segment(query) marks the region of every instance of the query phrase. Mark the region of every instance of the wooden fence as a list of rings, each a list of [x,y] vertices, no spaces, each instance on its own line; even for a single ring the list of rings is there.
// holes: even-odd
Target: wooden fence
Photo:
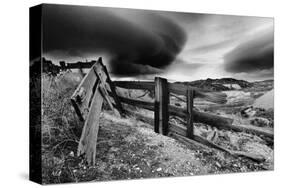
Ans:
[[[155,124],[162,124],[157,120],[158,113],[170,114],[171,115],[178,116],[187,120],[188,131],[187,135],[191,135],[193,127],[192,124],[193,122],[204,123],[219,129],[231,130],[241,132],[247,132],[259,135],[263,135],[267,137],[273,138],[273,132],[265,129],[249,125],[233,125],[233,119],[227,118],[212,114],[204,112],[199,112],[193,108],[193,99],[198,98],[202,98],[207,101],[218,103],[222,104],[226,102],[226,95],[222,93],[216,92],[203,92],[199,89],[181,84],[167,82],[167,80],[163,78],[156,77],[154,82],[125,81],[115,81],[115,86],[128,89],[133,89],[150,90],[151,92],[155,92],[155,103],[126,98],[122,96],[118,96],[118,97],[122,103],[125,103],[140,107],[148,110],[155,111]],[[168,97],[169,93],[179,95],[185,95],[187,104],[186,103],[187,109],[177,107],[169,104]],[[157,99],[162,98],[162,100],[164,95],[165,104],[159,106]],[[169,125],[164,123],[164,128],[163,132],[167,132],[164,130],[169,130]],[[160,103],[164,103],[161,100]],[[158,126],[162,128],[162,125]]]
[[[214,103],[218,103],[222,104],[226,102],[226,98],[225,94],[217,92],[208,92],[192,87],[181,84],[174,83],[170,83],[164,78],[156,77],[154,82],[124,81],[118,81],[114,82],[117,87],[129,89],[134,89],[149,90],[155,94],[155,102],[140,101],[140,100],[126,98],[122,96],[118,96],[121,102],[149,110],[154,111],[154,120],[135,113],[133,114],[140,119],[154,125],[155,132],[165,135],[173,136],[181,141],[199,145],[205,147],[206,146],[221,150],[235,156],[243,156],[259,162],[264,160],[263,156],[254,155],[239,151],[232,151],[222,147],[200,136],[194,134],[194,127],[193,123],[195,122],[207,124],[218,129],[231,130],[239,132],[247,132],[252,134],[261,135],[270,139],[273,139],[273,132],[265,129],[248,125],[233,125],[233,119],[228,118],[204,112],[200,112],[194,109],[193,99],[198,98],[203,98],[203,99]],[[186,108],[181,108],[171,105],[169,99],[170,93],[174,96],[184,95],[186,98]],[[170,115],[179,117],[185,120],[185,126],[183,126],[169,122],[169,117]]]
[[[99,119],[102,108],[104,100],[114,112],[118,114],[118,112],[113,108],[117,108],[122,115],[123,111],[120,104],[116,94],[114,85],[110,78],[106,68],[103,64],[100,57],[91,67],[89,71],[75,91],[72,96],[71,99],[72,104],[80,120],[84,122],[82,133],[79,143],[78,150],[78,155],[85,155],[88,163],[93,165],[95,161],[97,136],[99,127]],[[108,93],[109,91],[113,97],[112,100]],[[113,100],[114,102],[114,107],[113,106]]]
[[[101,58],[95,61],[89,71],[73,94],[71,98],[72,103],[80,120],[84,122],[84,125],[78,148],[78,155],[85,154],[88,162],[94,165],[95,159],[97,137],[99,122],[99,117],[104,100],[116,114],[124,115],[131,112],[124,110],[122,104],[126,104],[149,110],[154,112],[154,120],[143,116],[142,119],[149,122],[154,125],[154,132],[168,136],[172,136],[184,142],[215,148],[229,153],[233,155],[247,157],[256,161],[261,161],[264,159],[259,156],[253,155],[238,151],[231,151],[213,143],[204,138],[194,134],[194,122],[204,123],[217,128],[242,132],[248,132],[253,134],[262,135],[273,140],[273,132],[260,128],[249,125],[233,125],[232,119],[204,112],[200,112],[195,109],[193,104],[194,98],[202,98],[210,102],[222,104],[226,102],[226,95],[218,92],[211,92],[203,91],[197,88],[175,83],[169,83],[166,78],[155,77],[155,82],[123,81],[111,81],[110,77],[106,68],[103,64]],[[143,101],[116,95],[116,87],[128,89],[133,89],[148,90],[154,94],[154,102]],[[177,96],[186,96],[186,108],[180,108],[170,104],[169,98],[170,94]],[[170,115],[179,117],[185,120],[184,122],[185,126],[176,125],[168,121]]]
[[[75,69],[79,70],[79,72],[83,74],[84,77],[83,69],[90,69],[97,61],[84,62],[68,63],[63,62],[65,61],[60,61],[58,65],[53,64],[52,61],[48,60],[47,61],[44,57],[42,60],[43,66],[43,72],[49,74],[56,75],[61,71],[63,71]]]

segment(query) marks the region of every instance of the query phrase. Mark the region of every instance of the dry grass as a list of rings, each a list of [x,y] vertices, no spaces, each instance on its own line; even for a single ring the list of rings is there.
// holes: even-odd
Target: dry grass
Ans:
[[[69,154],[71,153],[78,144],[81,125],[81,123],[76,116],[69,99],[75,88],[79,83],[81,79],[76,73],[65,73],[64,74],[56,77],[45,75],[42,78],[42,154],[43,176],[43,183],[58,183],[68,181],[75,181],[73,174],[66,164],[69,159]]]
[[[238,132],[220,130],[204,124],[196,123],[194,131],[196,135],[199,135],[215,143],[231,150],[243,151],[250,154],[263,156],[265,160],[264,164],[260,164],[267,169],[273,169],[273,149],[271,144],[269,144],[264,140],[258,136],[245,133],[236,133]],[[250,118],[243,118],[239,111],[249,104],[253,103],[253,99],[250,92],[238,91],[227,91],[227,97],[228,101],[224,108],[221,107],[212,109],[209,108],[217,104],[215,104],[205,101],[201,99],[196,99],[195,104],[198,110],[202,110],[202,107],[206,106],[205,111],[217,114],[226,117],[230,118],[234,120],[233,124],[236,125],[242,124],[245,125],[250,124]],[[135,91],[125,90],[119,90],[119,93],[124,96],[130,98],[128,97],[136,98],[136,96],[143,96],[141,100],[149,101],[153,100],[147,95],[143,95],[145,91],[139,90]],[[182,108],[186,107],[185,97],[181,96],[176,96],[172,95],[170,98],[170,104],[176,105]],[[255,117],[264,117],[268,119],[273,123],[273,110],[265,110],[259,111],[259,109],[255,109],[257,112]],[[150,118],[153,118],[153,112],[135,107],[127,106],[132,110],[137,113]],[[177,124],[182,124],[185,120],[180,121],[178,118],[170,117],[170,120]],[[239,108],[233,108],[233,106],[237,107]]]
[[[42,135],[43,139],[42,146],[43,154],[42,158],[43,168],[43,177],[44,183],[57,183],[70,182],[112,180],[177,176],[217,173],[244,172],[258,170],[262,169],[262,164],[257,164],[247,160],[239,158],[234,158],[221,152],[208,152],[193,146],[184,145],[171,138],[154,133],[152,126],[143,122],[136,120],[136,117],[132,117],[122,118],[114,116],[109,111],[104,111],[101,116],[97,147],[96,165],[92,166],[86,165],[85,160],[81,157],[76,157],[76,152],[77,146],[83,125],[76,116],[69,99],[82,78],[78,74],[72,73],[66,73],[57,77],[52,77],[45,75],[42,79],[43,88],[42,125]],[[252,152],[257,152],[265,156],[270,170],[273,168],[273,149],[267,147],[263,140],[256,136],[243,133],[234,133],[230,131],[220,131],[212,128],[206,125],[196,124],[195,133],[209,139],[217,139],[214,142],[231,149]],[[118,89],[118,92],[124,96],[141,100],[154,101],[150,93],[138,90],[124,90]],[[132,106],[126,105],[126,108],[148,117],[153,118],[153,112]],[[234,117],[236,123],[244,123],[245,120],[234,114],[225,114],[223,115]],[[183,108],[186,103],[177,101],[174,97],[171,97],[171,103],[179,103]],[[196,101],[198,105],[200,102],[204,105],[202,101]]]

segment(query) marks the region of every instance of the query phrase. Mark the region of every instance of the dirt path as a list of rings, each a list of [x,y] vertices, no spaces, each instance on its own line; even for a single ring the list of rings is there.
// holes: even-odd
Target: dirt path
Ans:
[[[105,111],[101,118],[98,142],[96,164],[94,167],[89,167],[87,173],[83,174],[83,179],[89,181],[93,180],[97,181],[144,178],[166,177],[173,176],[182,176],[224,173],[253,171],[262,169],[259,165],[245,159],[239,158],[234,158],[222,152],[216,151],[206,151],[200,148],[183,144],[172,138],[160,135],[155,133],[150,125],[132,118],[121,119]]]
[[[46,168],[44,172],[51,175],[52,179],[45,179],[46,183],[80,182],[83,181],[103,181],[129,179],[136,179],[147,178],[185,176],[228,173],[235,172],[249,172],[263,170],[262,165],[244,158],[236,158],[223,152],[201,148],[197,146],[184,144],[172,138],[154,133],[152,126],[141,121],[137,121],[134,117],[128,118],[119,118],[106,111],[101,114],[100,125],[100,129],[98,135],[96,162],[94,166],[87,165],[83,157],[76,157],[75,152],[77,147],[77,143],[70,142],[62,148],[58,154],[51,157],[45,156],[53,162],[50,168]]]
[[[133,119],[120,119],[107,113],[104,113],[101,119],[97,151],[97,157],[95,169],[95,180],[129,179],[140,178],[148,178],[172,176],[182,176],[200,174],[204,174],[207,172],[201,163],[197,160],[193,152],[180,143],[171,138],[154,133],[150,125],[144,123]]]
[[[96,164],[93,166],[87,165],[83,157],[78,157],[76,153],[81,133],[81,128],[82,124],[77,118],[68,99],[76,86],[80,83],[67,82],[68,77],[62,77],[57,80],[55,84],[51,84],[52,80],[45,76],[43,80],[44,92],[44,120],[42,128],[43,139],[42,148],[42,175],[44,184],[57,183],[89,181],[100,181],[147,178],[211,174],[241,172],[249,172],[267,169],[273,169],[273,149],[265,145],[261,139],[254,135],[245,135],[241,133],[236,133],[224,131],[218,131],[218,142],[225,147],[239,146],[240,149],[262,153],[269,157],[269,162],[272,161],[272,165],[264,166],[264,164],[259,164],[244,158],[235,158],[225,153],[214,150],[207,150],[194,145],[183,144],[171,138],[154,133],[152,126],[141,121],[136,121],[137,116],[126,118],[119,118],[115,116],[110,112],[105,110],[101,115],[97,149]],[[202,136],[203,133],[209,133],[217,132],[208,127],[195,125],[195,133]],[[137,108],[125,106],[125,108],[139,113],[144,116],[153,118],[153,112],[144,110],[137,110]],[[144,94],[135,90],[125,95],[136,95],[132,98],[137,98]],[[65,82],[64,87],[58,87],[60,82]],[[152,100],[151,96],[145,95],[146,98]],[[270,117],[273,116],[273,110]]]

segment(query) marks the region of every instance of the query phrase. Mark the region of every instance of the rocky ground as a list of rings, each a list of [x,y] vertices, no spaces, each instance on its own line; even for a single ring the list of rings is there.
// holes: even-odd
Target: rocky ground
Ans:
[[[150,124],[139,120],[134,116],[129,116],[125,118],[118,117],[114,115],[110,111],[104,110],[101,116],[98,137],[96,164],[93,166],[87,165],[83,157],[76,156],[77,144],[78,146],[81,124],[77,119],[68,99],[81,79],[74,80],[71,74],[71,82],[68,83],[67,76],[57,80],[53,80],[46,77],[43,81],[45,99],[43,104],[44,120],[42,129],[43,135],[42,155],[43,175],[43,183],[47,184],[52,183],[56,183],[90,181],[101,181],[164,177],[185,176],[228,173],[239,172],[248,172],[273,169],[273,145],[268,145],[268,143],[258,136],[244,133],[237,133],[229,131],[220,131],[203,124],[195,124],[195,134],[202,136],[220,145],[233,150],[241,150],[249,152],[256,152],[265,156],[266,160],[262,163],[258,163],[242,157],[234,157],[224,152],[212,149],[208,149],[192,144],[182,143],[170,137],[164,136],[154,133],[153,128]],[[249,121],[239,116],[239,113],[232,111],[223,111],[220,108],[206,110],[215,113],[236,118],[236,122]],[[259,111],[254,115],[257,117],[263,117],[273,122],[273,112],[263,111]],[[146,100],[152,100],[148,93],[145,94],[137,92],[130,92],[125,95],[135,98],[139,96]],[[153,113],[143,110],[134,108],[134,110],[139,112],[143,115],[153,118]],[[196,101],[198,109],[204,110],[203,105],[211,106],[204,101]],[[175,101],[171,100],[171,103],[177,103],[181,106],[181,101]],[[218,135],[215,140],[212,140],[214,132]],[[59,87],[61,83],[64,87]],[[248,93],[244,95],[248,98]]]
[[[172,138],[164,136],[154,133],[152,126],[141,121],[134,119],[134,117],[126,118],[120,118],[115,116],[109,112],[103,112],[101,119],[100,128],[98,138],[96,164],[92,166],[87,165],[82,157],[76,157],[76,151],[77,143],[73,142],[66,143],[63,147],[58,148],[58,151],[53,155],[46,158],[53,166],[47,170],[48,178],[45,183],[79,182],[82,181],[102,181],[130,179],[183,176],[214,174],[238,172],[248,172],[253,171],[266,170],[265,165],[243,158],[237,158],[220,151],[214,150],[209,150],[190,144],[191,145],[184,144]]]

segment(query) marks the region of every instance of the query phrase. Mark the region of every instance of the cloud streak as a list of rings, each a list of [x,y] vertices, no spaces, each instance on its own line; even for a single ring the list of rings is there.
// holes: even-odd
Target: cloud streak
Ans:
[[[176,80],[200,79],[204,77],[216,78],[225,77],[236,77],[242,75],[246,80],[248,74],[251,78],[266,77],[273,77],[273,18],[203,14],[156,11],[110,8],[76,6],[44,5],[43,12],[43,36],[44,42],[43,50],[46,57],[56,62],[63,60],[70,62],[89,60],[101,56],[113,77],[134,79],[151,78],[157,75]]]
[[[247,40],[239,45],[231,51],[225,55],[224,59],[225,61],[224,67],[227,72],[235,73],[244,72],[251,72],[258,71],[266,69],[272,69],[273,67],[274,56],[273,51],[274,51],[273,32],[272,28],[252,37],[251,39]]]
[[[132,75],[158,73],[159,69],[163,69],[172,63],[176,56],[181,50],[187,40],[187,36],[184,30],[176,23],[170,19],[159,15],[150,11],[145,12],[140,10],[128,10],[105,8],[72,6],[50,5],[44,5],[43,12],[43,23],[44,53],[51,54],[53,52],[65,54],[72,56],[85,56],[90,54],[105,53],[109,55],[110,62],[109,65],[111,72],[117,75]],[[130,21],[133,19],[127,16],[133,16],[136,21]],[[145,15],[142,20],[140,15]]]

